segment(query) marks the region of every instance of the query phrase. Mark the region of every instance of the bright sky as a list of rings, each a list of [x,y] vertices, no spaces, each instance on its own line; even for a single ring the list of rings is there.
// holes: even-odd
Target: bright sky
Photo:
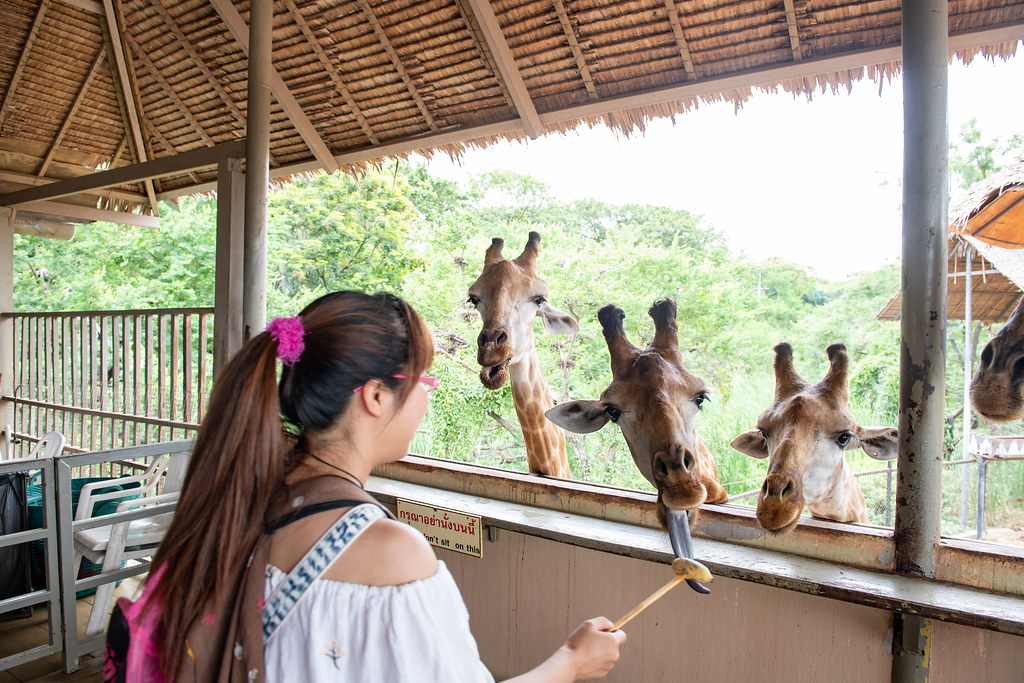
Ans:
[[[465,154],[458,165],[439,155],[428,164],[433,174],[460,180],[472,173],[502,169],[528,174],[544,182],[558,199],[567,201],[592,197],[614,204],[635,203],[657,204],[688,210],[725,233],[734,252],[758,259],[777,256],[813,268],[817,274],[834,280],[898,260],[901,245],[902,83],[897,79],[880,87],[868,79],[855,83],[851,94],[816,93],[812,101],[784,93],[758,93],[737,112],[730,104],[705,105],[672,121],[652,121],[645,134],[623,139],[604,127],[520,143],[504,143]],[[950,68],[949,131],[955,141],[963,124],[974,116],[985,141],[1024,132],[1024,47],[1016,57],[995,64],[979,57],[967,68],[957,60]]]

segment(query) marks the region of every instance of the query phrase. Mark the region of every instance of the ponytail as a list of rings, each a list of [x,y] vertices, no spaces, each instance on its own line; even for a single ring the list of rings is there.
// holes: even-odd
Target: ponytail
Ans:
[[[200,427],[189,463],[188,471],[172,523],[154,558],[151,574],[163,567],[166,571],[154,591],[155,603],[174,607],[161,610],[159,627],[163,643],[159,664],[167,680],[174,680],[185,650],[185,637],[190,626],[198,619],[205,604],[221,604],[226,588],[234,585],[263,529],[264,514],[271,496],[285,474],[287,446],[282,430],[276,380],[277,343],[265,332],[250,340],[218,375],[210,399],[209,410]]]

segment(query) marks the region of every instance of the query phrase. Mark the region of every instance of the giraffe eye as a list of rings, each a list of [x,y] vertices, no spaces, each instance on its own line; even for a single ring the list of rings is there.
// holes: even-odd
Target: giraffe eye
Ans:
[[[710,397],[705,393],[701,393],[692,400],[700,411],[705,401],[710,402]]]
[[[853,437],[853,433],[845,432],[839,435],[836,440],[837,443],[840,447],[845,449],[850,442]]]
[[[480,303],[480,299],[477,297],[473,295],[469,295],[467,300],[469,304],[475,307]]]
[[[542,296],[539,296],[534,298],[534,303],[539,307],[546,303],[547,302],[546,298]]]
[[[605,409],[606,414],[608,415],[612,422],[617,422],[622,413],[622,411],[617,408],[613,406],[606,406]]]

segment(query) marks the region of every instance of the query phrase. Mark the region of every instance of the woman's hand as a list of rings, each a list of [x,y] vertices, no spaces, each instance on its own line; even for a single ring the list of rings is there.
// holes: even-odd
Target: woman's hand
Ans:
[[[587,679],[602,678],[612,669],[619,657],[619,646],[626,641],[626,634],[622,631],[610,632],[613,623],[605,617],[596,617],[583,622],[570,636],[563,648],[568,650],[571,657],[576,664],[576,679]]]

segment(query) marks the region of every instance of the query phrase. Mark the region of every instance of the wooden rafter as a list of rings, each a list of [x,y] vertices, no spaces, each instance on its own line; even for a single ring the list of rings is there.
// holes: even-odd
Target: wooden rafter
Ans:
[[[374,146],[381,143],[366,119],[360,107],[341,78],[339,73],[323,50],[313,34],[301,12],[292,0],[285,0],[285,4],[291,16],[304,35],[307,42],[313,50],[328,76],[352,113],[363,132]]]
[[[52,201],[40,201],[18,207],[22,213],[35,213],[63,218],[71,218],[86,221],[105,221],[120,224],[154,228],[160,228],[160,217],[132,213],[123,211],[113,211]]]
[[[791,48],[794,61],[800,61],[803,57],[802,50],[799,39],[794,0],[784,0],[784,4]]]
[[[9,105],[22,77],[39,30],[43,23],[43,19],[49,4],[49,0],[42,0],[38,8],[27,38],[20,55],[18,62],[4,96],[3,100],[0,104],[0,126],[1,128],[10,110]]]
[[[164,21],[164,25],[169,28],[175,37],[175,44],[186,52],[189,56],[193,65],[200,70],[209,85],[215,91],[227,108],[230,114],[244,131],[246,126],[246,116],[238,107],[189,40],[181,29],[176,20],[164,6],[162,2],[156,1],[152,5]],[[280,165],[271,153],[270,160],[270,166]],[[141,53],[137,46],[136,52]]]
[[[480,25],[468,4],[468,0],[455,0],[457,7],[473,41],[477,51],[492,73],[498,74],[498,67],[485,39]],[[510,108],[514,109],[515,105],[510,92],[504,81],[496,75],[495,82],[501,91],[504,100]]]
[[[86,93],[103,62],[105,56],[103,47],[101,46],[89,72],[76,98],[39,169],[37,175],[41,177],[45,176],[48,169],[67,132],[74,117],[85,98]]]
[[[412,97],[429,128],[436,132],[439,128],[407,71],[391,41],[387,36],[382,25],[367,0],[356,0],[364,15],[370,23],[381,46],[385,49],[411,97]]]
[[[164,94],[177,108],[185,121],[187,121],[208,146],[216,144],[196,120],[170,84],[162,75],[158,69],[141,48],[132,36],[126,35],[129,46],[153,79],[158,83]],[[156,129],[151,124],[150,129]],[[173,147],[169,150],[173,153]]]
[[[128,120],[126,127],[131,134],[137,159],[140,163],[148,160],[135,99],[133,93],[132,82],[128,74],[128,66],[121,39],[118,20],[111,0],[103,0],[104,14],[108,46],[113,56],[112,62],[115,66],[116,82],[119,86],[118,93]],[[147,179],[144,184],[153,214],[159,216],[155,190],[152,181]]]
[[[664,0],[667,13],[667,18],[671,26],[676,43],[683,61],[688,81],[696,80],[697,77],[693,63],[691,54],[688,47],[679,18],[675,0]]]
[[[579,72],[591,100],[598,100],[598,93],[589,67],[585,59],[577,38],[575,30],[569,20],[567,11],[562,0],[553,0],[553,5],[564,33],[567,39]],[[665,0],[669,3],[673,0]]]
[[[168,155],[173,155],[176,153],[174,148],[162,133],[155,127],[151,127],[151,131],[153,136],[168,153]],[[189,171],[188,176],[196,183],[200,183],[201,179],[193,171]]]
[[[274,67],[271,71],[271,88],[277,100],[315,157],[329,173],[336,171],[339,167],[329,149],[277,71]],[[248,28],[245,22],[229,0],[211,0],[211,3],[247,56],[249,52]]]
[[[507,86],[514,106],[518,113],[527,132],[531,138],[537,138],[543,131],[543,125],[520,73],[490,4],[490,0],[466,0],[468,6],[477,20],[484,37],[495,59],[498,73]]]
[[[92,14],[103,15],[103,10],[102,5],[98,2],[94,0],[60,0],[65,4],[77,7]]]

